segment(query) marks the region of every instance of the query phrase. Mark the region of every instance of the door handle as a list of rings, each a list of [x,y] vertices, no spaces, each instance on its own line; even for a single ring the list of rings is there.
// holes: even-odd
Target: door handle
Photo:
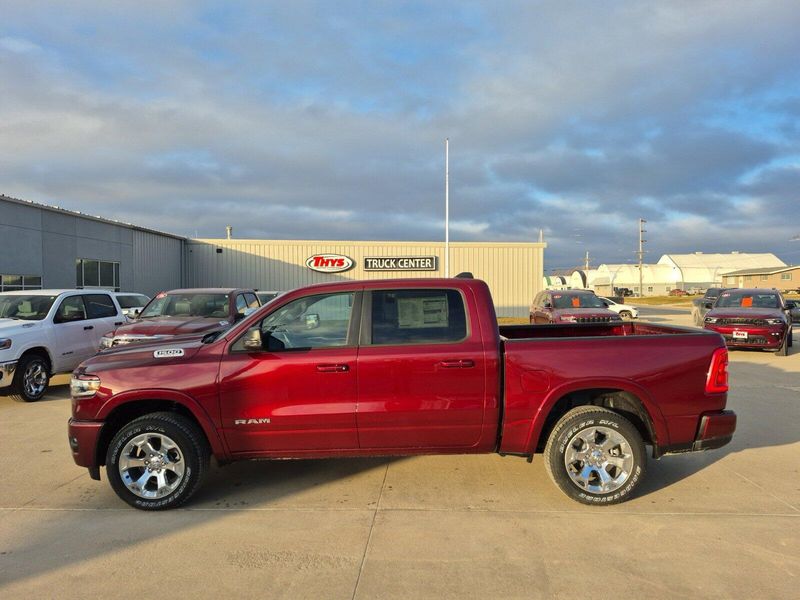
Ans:
[[[443,368],[471,368],[475,366],[474,360],[469,359],[461,359],[457,360],[444,360],[437,364]]]
[[[84,325],[83,330],[90,330],[94,329],[94,326],[90,325],[89,326],[85,326]]]
[[[123,322],[121,321],[117,322],[114,323],[115,326],[119,326],[123,325]]]
[[[316,364],[316,370],[320,372],[332,373],[337,372],[349,372],[349,366],[345,364]]]

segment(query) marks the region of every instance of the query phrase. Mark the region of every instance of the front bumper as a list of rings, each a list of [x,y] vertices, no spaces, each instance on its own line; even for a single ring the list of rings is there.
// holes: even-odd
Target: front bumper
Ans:
[[[716,332],[723,336],[728,347],[734,348],[738,347],[743,348],[763,348],[776,350],[781,347],[783,341],[789,330],[779,325],[763,327],[735,325],[721,325],[705,324],[705,329]],[[742,339],[734,337],[734,332],[747,332],[747,339]]]
[[[88,468],[93,479],[99,479],[99,463],[97,459],[97,446],[103,425],[103,422],[80,421],[70,418],[68,425],[68,439],[73,458],[77,465]]]
[[[10,386],[13,380],[14,372],[19,361],[15,360],[0,363],[0,389]]]

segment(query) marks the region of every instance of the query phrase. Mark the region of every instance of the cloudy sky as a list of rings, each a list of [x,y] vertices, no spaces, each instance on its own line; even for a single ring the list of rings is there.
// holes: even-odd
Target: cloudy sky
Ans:
[[[0,193],[192,236],[223,237],[225,224],[233,224],[235,237],[323,239],[439,239],[443,238],[444,137],[451,142],[451,235],[456,240],[529,241],[545,230],[547,269],[574,266],[588,249],[593,263],[634,261],[639,217],[647,218],[650,261],[667,252],[773,251],[789,264],[800,260],[800,180],[800,5],[796,1],[576,2],[489,1],[421,2],[168,2],[24,2],[0,0]]]

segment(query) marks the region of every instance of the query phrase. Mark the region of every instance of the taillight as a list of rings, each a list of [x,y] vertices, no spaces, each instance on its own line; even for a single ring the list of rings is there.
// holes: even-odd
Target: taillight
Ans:
[[[710,367],[708,372],[705,390],[707,394],[712,394],[725,393],[729,391],[728,378],[728,352],[726,348],[719,348],[713,353]]]

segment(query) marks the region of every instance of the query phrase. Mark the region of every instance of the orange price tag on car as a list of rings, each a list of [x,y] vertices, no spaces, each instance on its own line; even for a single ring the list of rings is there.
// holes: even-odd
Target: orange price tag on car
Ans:
[[[576,296],[571,299],[573,309],[574,308],[580,308],[580,298]]]
[[[747,297],[743,297],[741,303],[741,307],[752,307],[753,303],[753,298],[750,296],[745,296]]]

